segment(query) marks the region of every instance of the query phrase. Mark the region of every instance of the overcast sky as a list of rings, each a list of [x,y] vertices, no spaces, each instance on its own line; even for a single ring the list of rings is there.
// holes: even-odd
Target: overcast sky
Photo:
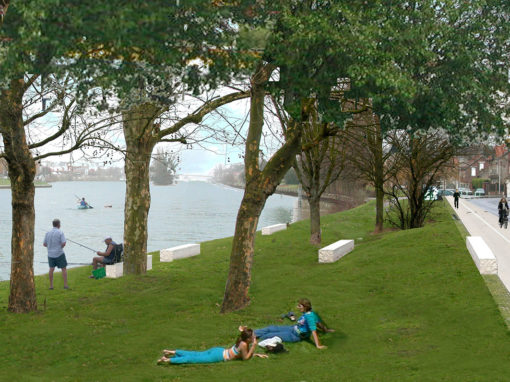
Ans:
[[[245,99],[234,102],[219,109],[220,113],[212,113],[201,123],[205,126],[199,130],[199,137],[207,137],[207,141],[189,146],[181,144],[160,143],[156,147],[153,154],[160,150],[167,152],[172,152],[177,155],[179,159],[178,174],[198,174],[209,175],[217,165],[226,165],[243,162],[244,146],[244,138],[249,122],[249,99]],[[41,121],[37,131],[44,131],[43,137],[49,135],[51,128],[55,129],[58,125],[59,117],[56,113],[50,113]],[[269,132],[263,140],[261,148],[264,153],[272,152],[277,144],[274,137]],[[217,130],[229,132],[229,138],[219,137],[216,141],[211,137],[207,127],[211,127]],[[70,154],[58,157],[49,157],[43,162],[66,162],[71,160]],[[184,100],[179,104],[183,105],[178,115],[187,115],[196,105],[191,107]],[[119,125],[114,139],[119,146],[124,147],[124,139]],[[79,150],[72,154],[72,159],[75,164],[79,164],[85,161]],[[116,154],[111,166],[123,167],[123,162],[121,154]],[[104,166],[105,158],[96,158],[91,160],[99,166]],[[47,150],[56,150],[55,146],[44,149]],[[270,124],[277,125],[274,120]],[[188,128],[197,128],[192,125]],[[234,139],[234,145],[230,144]]]

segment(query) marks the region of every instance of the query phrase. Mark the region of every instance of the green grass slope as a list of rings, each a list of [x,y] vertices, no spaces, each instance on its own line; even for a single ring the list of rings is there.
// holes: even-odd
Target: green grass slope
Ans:
[[[154,253],[154,270],[142,277],[125,277],[115,280],[89,280],[90,266],[69,271],[71,291],[63,291],[61,275],[56,273],[56,290],[49,291],[47,276],[36,277],[40,313],[17,315],[7,313],[8,283],[0,283],[0,381],[363,381],[510,381],[510,343],[507,329],[495,303],[466,250],[464,242],[447,209],[439,205],[434,214],[434,222],[421,229],[389,232],[372,236],[374,204],[367,205],[323,218],[323,245],[341,239],[356,238],[355,250],[334,264],[317,264],[317,247],[308,244],[308,222],[301,222],[271,236],[257,236],[250,306],[239,313],[219,314],[228,267],[231,238],[202,243],[201,256],[162,264]],[[309,342],[288,345],[288,353],[242,362],[238,361],[207,365],[155,366],[162,348],[205,349],[214,346],[229,346],[235,340],[237,325],[244,324],[255,328],[278,323],[278,315],[295,309],[296,300],[301,297],[310,298],[316,310],[336,332],[320,337],[328,349],[319,351]]]

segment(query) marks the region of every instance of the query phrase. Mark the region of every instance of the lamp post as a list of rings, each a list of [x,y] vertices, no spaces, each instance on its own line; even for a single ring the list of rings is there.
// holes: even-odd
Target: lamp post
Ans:
[[[500,159],[498,159],[497,167],[498,173],[498,195],[502,194],[501,193],[501,184],[500,167]]]

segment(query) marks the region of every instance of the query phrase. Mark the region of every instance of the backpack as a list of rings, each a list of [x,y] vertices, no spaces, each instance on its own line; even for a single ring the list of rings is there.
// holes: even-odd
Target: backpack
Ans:
[[[113,261],[114,265],[116,263],[123,262],[123,257],[124,259],[123,252],[123,243],[119,244],[114,245],[113,253],[114,251]]]

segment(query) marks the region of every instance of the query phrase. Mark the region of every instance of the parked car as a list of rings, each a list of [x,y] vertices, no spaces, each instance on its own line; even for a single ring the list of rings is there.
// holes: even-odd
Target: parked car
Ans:
[[[464,196],[469,196],[473,195],[473,192],[469,189],[461,188],[460,187],[459,192],[462,198]]]
[[[433,201],[438,199],[438,189],[435,187],[430,187],[425,194],[424,197],[425,200]]]
[[[453,196],[454,190],[444,189],[442,189],[438,191],[438,196]]]
[[[477,188],[474,193],[475,196],[485,196],[485,192],[483,188]]]

